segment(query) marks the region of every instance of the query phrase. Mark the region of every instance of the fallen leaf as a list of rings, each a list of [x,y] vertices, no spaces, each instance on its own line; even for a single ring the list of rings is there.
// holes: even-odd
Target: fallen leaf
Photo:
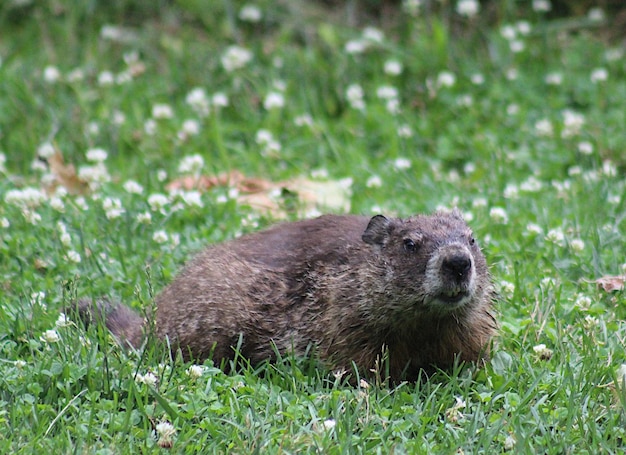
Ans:
[[[88,192],[89,188],[87,182],[79,178],[74,165],[70,164],[65,164],[63,157],[60,150],[56,149],[54,154],[49,157],[47,161],[50,171],[54,177],[54,184],[62,186],[71,194],[84,194]]]
[[[626,274],[621,276],[607,276],[594,280],[604,291],[609,292],[619,290],[623,290],[626,278]]]
[[[167,191],[184,190],[194,190],[205,191],[215,187],[225,187],[238,189],[237,203],[247,205],[258,211],[276,218],[285,218],[289,212],[294,210],[293,197],[297,202],[295,206],[303,215],[315,209],[328,209],[334,211],[345,212],[349,211],[352,193],[351,189],[352,179],[317,181],[302,177],[280,182],[272,182],[261,178],[247,177],[239,171],[235,170],[215,176],[187,176],[172,181],[166,187]]]

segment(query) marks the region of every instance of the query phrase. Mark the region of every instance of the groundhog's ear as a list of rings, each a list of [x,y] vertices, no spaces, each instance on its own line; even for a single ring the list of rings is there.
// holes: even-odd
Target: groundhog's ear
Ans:
[[[383,245],[388,237],[390,229],[391,221],[382,215],[377,215],[371,218],[367,227],[362,236],[362,240],[368,244],[377,245]]]

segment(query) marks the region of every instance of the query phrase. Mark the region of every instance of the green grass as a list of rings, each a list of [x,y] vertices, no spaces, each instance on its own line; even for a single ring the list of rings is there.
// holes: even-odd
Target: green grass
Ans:
[[[497,23],[480,16],[466,20],[444,6],[438,14],[397,14],[381,28],[386,36],[361,54],[348,54],[345,43],[361,39],[363,27],[346,28],[344,18],[309,2],[258,2],[264,17],[255,25],[237,18],[243,2],[135,2],[119,0],[106,7],[79,1],[0,5],[0,151],[5,159],[0,184],[0,446],[1,453],[151,453],[161,451],[154,433],[160,421],[174,425],[171,452],[182,453],[548,453],[622,453],[625,449],[624,394],[610,385],[626,357],[624,351],[626,306],[623,291],[603,292],[590,280],[624,273],[624,171],[626,164],[626,68],[624,51],[597,38],[597,26],[581,18],[551,22],[532,10],[507,3],[496,11]],[[204,158],[203,175],[235,170],[276,182],[326,169],[330,180],[352,177],[351,212],[407,215],[455,205],[467,214],[488,259],[501,297],[497,306],[500,331],[494,342],[492,362],[480,370],[468,365],[415,384],[351,386],[318,369],[312,361],[288,358],[274,366],[243,367],[229,374],[207,363],[201,378],[189,374],[189,367],[155,343],[141,353],[124,353],[104,330],[57,320],[74,296],[111,296],[137,308],[149,308],[153,296],[169,282],[183,263],[202,246],[268,225],[272,220],[229,197],[223,187],[202,193],[202,207],[174,196],[162,211],[152,209],[147,199],[181,176],[180,162],[196,153]],[[46,188],[48,170],[33,170],[39,146],[52,143],[75,168],[91,165],[85,153],[92,148],[106,149],[109,180],[83,196],[49,192],[41,201],[16,203],[14,190]],[[194,87],[226,95],[228,104],[203,117],[185,100]],[[252,51],[252,60],[239,69],[227,72],[220,59],[233,43]],[[523,19],[531,26],[529,34],[516,34],[525,49],[515,54],[500,30]],[[106,24],[123,25],[132,33],[129,40],[109,40],[100,33]],[[365,110],[354,109],[346,90],[355,83],[362,87]],[[268,130],[281,148],[270,152],[257,141],[258,130]],[[397,89],[397,111],[377,95],[384,85]],[[177,137],[186,119],[198,120],[199,132],[184,139]],[[285,106],[268,110],[262,105],[270,92],[282,93]],[[153,120],[153,108],[160,103],[170,106],[173,117]],[[437,81],[443,71],[455,74],[455,84],[441,87]],[[388,59],[402,63],[398,76],[383,71]],[[108,198],[119,199],[123,212],[112,218]],[[138,182],[144,189],[138,195],[123,188],[128,179]],[[158,380],[152,387],[136,380],[150,371]],[[48,66],[59,69],[59,80],[45,81]],[[607,80],[591,81],[596,69],[606,69]],[[102,85],[106,70],[122,81]],[[542,343],[552,354],[544,357],[533,348]],[[46,331],[55,329],[59,341],[46,341]],[[560,83],[547,84],[547,75],[559,73]],[[297,125],[295,120],[305,114],[312,124]],[[168,235],[161,244],[154,239],[160,230]],[[408,169],[396,166],[403,159],[411,160]],[[374,174],[383,185],[367,185]],[[137,220],[150,212],[150,221]]]

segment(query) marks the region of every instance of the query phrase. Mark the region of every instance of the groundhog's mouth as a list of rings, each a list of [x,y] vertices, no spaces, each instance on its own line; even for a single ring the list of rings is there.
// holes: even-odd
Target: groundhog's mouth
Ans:
[[[468,291],[446,291],[439,293],[436,297],[436,299],[446,304],[456,304],[460,303],[467,298],[469,298],[470,294]]]

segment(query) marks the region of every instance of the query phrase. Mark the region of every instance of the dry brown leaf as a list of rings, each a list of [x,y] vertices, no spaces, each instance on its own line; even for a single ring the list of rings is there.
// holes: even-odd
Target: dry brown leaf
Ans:
[[[89,188],[87,182],[79,178],[74,165],[70,164],[65,164],[63,157],[60,150],[56,149],[54,154],[47,159],[47,162],[51,173],[53,174],[55,183],[62,186],[71,194],[84,194],[88,192]]]
[[[243,205],[247,205],[260,212],[270,215],[275,218],[283,218],[287,217],[286,198],[291,194],[296,195],[303,213],[318,208],[324,208],[336,211],[346,212],[350,209],[351,187],[351,181],[346,180],[332,181],[316,181],[301,177],[281,182],[273,182],[259,178],[247,177],[239,171],[235,170],[227,173],[211,176],[183,177],[172,181],[166,187],[167,191],[178,190],[197,190],[204,191],[216,187],[225,187],[238,189],[239,195],[236,201]]]
[[[626,278],[626,274],[621,276],[607,276],[594,280],[604,291],[609,292],[619,290],[623,290]]]

